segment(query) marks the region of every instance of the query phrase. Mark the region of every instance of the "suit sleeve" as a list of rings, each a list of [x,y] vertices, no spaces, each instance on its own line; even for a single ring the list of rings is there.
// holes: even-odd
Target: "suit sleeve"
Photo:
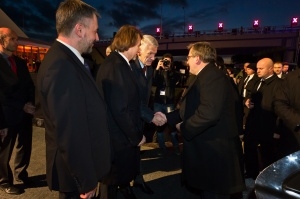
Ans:
[[[148,103],[147,105],[143,100],[141,103],[141,116],[143,120],[144,121],[148,123],[151,123],[154,116],[154,112],[148,107]]]
[[[297,131],[299,130],[300,118],[299,107],[293,107],[292,103],[296,104],[300,99],[296,97],[293,100],[292,93],[296,95],[298,95],[294,92],[299,92],[297,88],[294,88],[294,86],[299,86],[299,82],[297,83],[293,82],[287,77],[288,78],[284,79],[278,87],[276,93],[275,91],[274,103],[273,101],[274,105],[275,113],[279,116],[277,117],[281,118],[288,128],[293,132]]]

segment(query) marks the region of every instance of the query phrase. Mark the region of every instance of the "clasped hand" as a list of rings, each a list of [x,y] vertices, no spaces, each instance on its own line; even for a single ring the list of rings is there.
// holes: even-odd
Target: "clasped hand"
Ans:
[[[23,108],[24,112],[28,113],[29,114],[34,115],[35,111],[35,106],[31,103],[29,102],[25,104]]]
[[[156,112],[154,115],[154,116],[152,120],[152,121],[156,126],[160,126],[164,125],[167,121],[166,115],[164,113],[160,112]]]

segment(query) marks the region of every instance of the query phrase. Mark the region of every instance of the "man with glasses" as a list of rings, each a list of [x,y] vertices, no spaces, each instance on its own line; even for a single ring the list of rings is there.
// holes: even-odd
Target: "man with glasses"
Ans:
[[[198,42],[188,46],[189,52],[186,60],[193,78],[189,80],[189,85],[182,95],[181,104],[179,112],[182,122],[176,125],[177,129],[181,132],[183,139],[182,182],[189,191],[186,194],[187,198],[190,194],[197,195],[204,199],[215,198],[229,199],[231,194],[240,194],[245,188],[244,181],[242,175],[242,166],[241,162],[242,152],[241,145],[238,134],[238,129],[236,121],[235,92],[229,80],[223,72],[216,67],[214,63],[216,59],[216,50],[207,42]]]

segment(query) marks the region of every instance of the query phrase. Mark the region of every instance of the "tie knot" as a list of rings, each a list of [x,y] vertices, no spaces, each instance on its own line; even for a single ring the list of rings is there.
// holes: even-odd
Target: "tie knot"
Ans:
[[[89,65],[85,59],[84,62],[84,66],[88,72],[90,72],[90,68]]]
[[[8,57],[9,62],[10,61],[13,61],[14,59],[14,57],[12,55]]]
[[[145,66],[141,69],[145,72],[147,70],[147,66],[144,65]]]

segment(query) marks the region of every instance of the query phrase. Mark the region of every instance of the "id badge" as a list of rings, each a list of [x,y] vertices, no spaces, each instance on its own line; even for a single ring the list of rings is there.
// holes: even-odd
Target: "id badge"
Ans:
[[[165,90],[161,90],[160,92],[160,96],[161,95],[165,96]]]

